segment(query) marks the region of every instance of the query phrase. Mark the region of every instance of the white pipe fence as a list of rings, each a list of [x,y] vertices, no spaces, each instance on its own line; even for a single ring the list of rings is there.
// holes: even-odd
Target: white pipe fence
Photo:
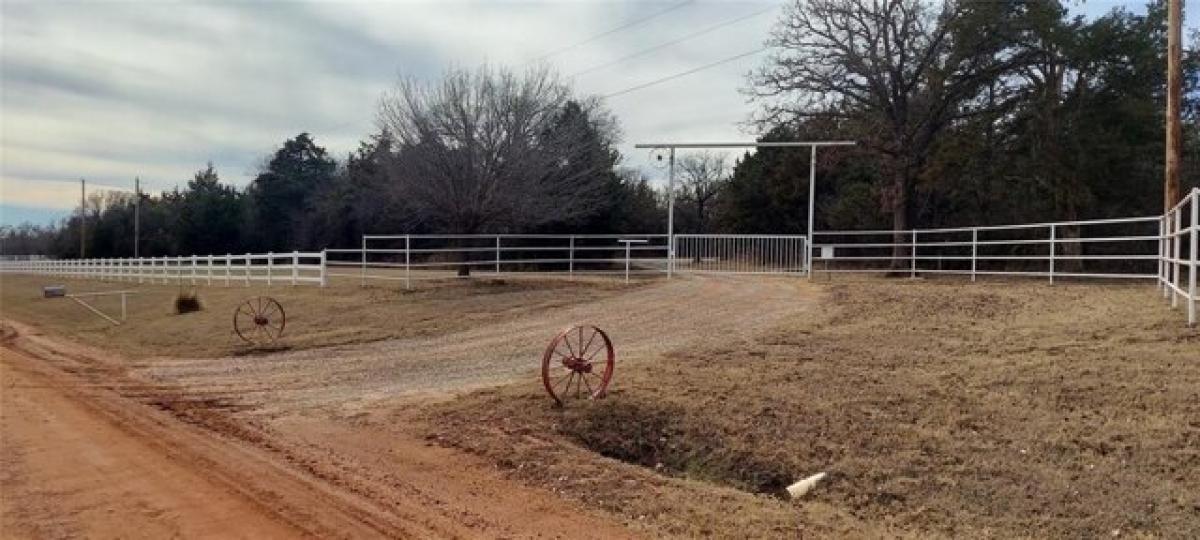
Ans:
[[[568,275],[640,275],[665,273],[668,262],[667,235],[653,234],[609,235],[502,234],[498,235],[365,235],[359,248],[326,250],[330,277],[357,278],[363,286],[370,280],[403,281],[410,288],[413,281],[514,273],[564,273]]]
[[[1194,325],[1198,322],[1197,304],[1200,300],[1200,290],[1198,290],[1198,272],[1200,272],[1200,188],[1195,188],[1161,218],[1159,251],[1161,255],[1157,277],[1164,299],[1169,299],[1172,308],[1177,308],[1181,299],[1186,305],[1188,323]]]
[[[261,282],[271,285],[327,284],[326,257],[324,252],[292,252],[282,253],[161,257],[9,261],[0,262],[0,273],[21,273],[122,282],[205,285],[245,285]]]
[[[814,232],[809,267],[816,273],[875,273],[906,274],[912,277],[922,274],[953,274],[970,276],[973,282],[980,276],[1029,276],[1047,279],[1051,283],[1060,278],[1157,280],[1164,298],[1177,308],[1181,300],[1186,304],[1189,324],[1197,324],[1197,304],[1200,300],[1196,283],[1200,265],[1200,252],[1196,244],[1200,229],[1196,219],[1200,208],[1200,188],[1196,188],[1164,216],[934,229],[826,231]]]
[[[24,273],[145,283],[248,285],[254,283],[326,286],[330,277],[357,278],[363,286],[370,280],[404,281],[408,287],[416,280],[462,277],[467,274],[542,273],[635,275],[685,273],[805,274],[855,272],[968,275],[973,282],[980,276],[1033,276],[1054,281],[1061,278],[1154,279],[1173,308],[1185,303],[1189,324],[1196,324],[1200,265],[1200,188],[1196,188],[1164,216],[937,229],[829,231],[814,232],[811,247],[807,237],[796,235],[644,234],[626,235],[364,235],[360,248],[305,252],[112,259],[56,260],[0,260],[0,273]]]

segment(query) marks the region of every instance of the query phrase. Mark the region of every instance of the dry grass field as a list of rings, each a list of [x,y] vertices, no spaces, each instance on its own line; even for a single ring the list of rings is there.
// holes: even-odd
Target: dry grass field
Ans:
[[[495,279],[427,281],[408,291],[398,282],[360,288],[356,280],[336,280],[330,288],[285,285],[221,286],[127,283],[52,277],[6,275],[0,278],[0,309],[8,316],[80,341],[96,344],[134,358],[165,356],[193,358],[223,356],[251,352],[232,330],[232,317],[237,304],[262,294],[278,299],[287,312],[286,339],[273,349],[306,349],[388,339],[435,335],[458,331],[502,317],[552,309],[637,287],[603,279],[567,281],[563,280]],[[52,284],[66,284],[69,293],[138,290],[128,301],[129,324],[115,326],[68,299],[43,299],[41,287]],[[204,310],[181,315],[175,314],[173,304],[177,293],[197,291]],[[89,302],[112,316],[120,312],[120,298],[113,297],[90,298]]]
[[[123,506],[124,521],[71,512],[101,504],[61,471],[82,462],[63,449],[86,444],[77,433],[117,439],[102,448],[124,448],[141,462],[155,458],[147,440],[169,440],[173,466],[204,465],[126,489],[126,495],[167,493],[172,482],[208,471],[204,492],[234,501],[160,533],[188,536],[220,516],[243,516],[256,530],[329,536],[524,537],[546,534],[568,537],[1067,537],[1128,536],[1191,538],[1200,536],[1200,336],[1147,285],[847,279],[810,283],[799,278],[686,278],[625,285],[612,280],[475,280],[423,285],[412,292],[386,287],[198,288],[207,310],[182,316],[170,313],[176,286],[149,286],[130,304],[131,324],[115,328],[68,301],[39,299],[43,278],[4,276],[0,280],[0,311],[6,322],[3,496],[13,504],[2,513],[7,530],[38,531],[49,515],[74,516],[46,531],[118,535],[144,518],[187,511],[187,500]],[[619,354],[609,398],[553,408],[535,373],[541,349],[558,328],[570,322],[593,322],[610,332]],[[264,292],[279,297],[290,312],[285,349],[244,355],[226,320],[240,297]],[[48,427],[75,418],[86,425],[110,418],[153,422],[127,441],[116,431]],[[804,501],[785,500],[781,488],[801,477],[823,471],[829,475]],[[63,280],[74,291],[122,288],[123,284]],[[38,492],[44,481],[63,490],[59,495]],[[118,475],[123,457],[101,462]]]
[[[683,347],[651,362],[620,366],[609,399],[553,410],[534,383],[505,387],[435,406],[427,417],[435,440],[487,456],[525,481],[605,509],[653,535],[740,537],[819,536],[1069,537],[1134,536],[1192,538],[1200,536],[1200,348],[1200,335],[1160,302],[1149,285],[1048,285],[1030,282],[979,284],[866,280],[830,284],[821,311],[803,313],[752,339],[731,339],[721,346]],[[821,470],[830,475],[805,502],[783,499],[785,485]]]

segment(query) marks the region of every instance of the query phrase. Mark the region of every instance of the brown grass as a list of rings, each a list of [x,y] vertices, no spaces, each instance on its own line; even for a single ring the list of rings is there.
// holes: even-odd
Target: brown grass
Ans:
[[[1028,282],[977,284],[868,280],[828,285],[828,310],[796,319],[760,337],[719,347],[684,349],[648,363],[618,366],[609,399],[552,409],[536,381],[475,394],[433,407],[427,414],[431,439],[489,457],[520,479],[606,509],[654,535],[761,537],[802,534],[819,536],[1094,537],[1114,534],[1200,538],[1200,356],[1200,337],[1146,285],[1048,285]],[[778,496],[785,484],[822,470],[830,475],[802,504]]]
[[[285,334],[277,348],[301,349],[395,338],[439,335],[525,313],[634,290],[639,284],[627,285],[606,279],[558,280],[476,278],[468,280],[427,281],[410,291],[400,285],[360,287],[348,280],[323,289],[311,286],[197,286],[204,310],[177,315],[174,303],[178,295],[193,290],[191,285],[136,284],[14,275],[0,276],[0,314],[75,340],[113,350],[132,358],[163,356],[195,358],[247,353],[247,345],[232,332],[232,317],[237,304],[262,294],[276,298],[288,313]],[[129,296],[129,322],[118,327],[110,324],[67,299],[43,299],[40,287],[51,284],[67,284],[68,293],[137,289],[137,294]],[[90,303],[114,316],[119,316],[120,298],[115,296],[89,299]]]

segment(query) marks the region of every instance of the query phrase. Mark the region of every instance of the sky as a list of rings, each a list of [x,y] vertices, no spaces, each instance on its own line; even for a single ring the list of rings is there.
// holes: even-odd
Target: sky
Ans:
[[[570,77],[578,94],[608,96],[605,101],[621,123],[624,165],[643,168],[652,179],[663,176],[647,151],[632,148],[638,142],[751,140],[755,135],[745,123],[755,107],[742,93],[747,75],[768,53],[759,52],[659,84],[636,87],[762,47],[784,1],[756,1],[391,2],[377,1],[71,1],[0,0],[0,226],[29,221],[42,225],[67,215],[79,202],[79,179],[87,179],[88,190],[131,189],[136,176],[149,193],[181,187],[210,161],[224,182],[243,187],[284,140],[306,131],[340,161],[375,129],[374,113],[380,95],[402,75],[434,80],[451,67],[473,67],[483,63],[519,67],[543,61]],[[1075,10],[1091,16],[1121,5],[1140,13],[1144,2],[1090,1],[1076,4]],[[1185,34],[1198,23],[1195,7],[1185,17]]]

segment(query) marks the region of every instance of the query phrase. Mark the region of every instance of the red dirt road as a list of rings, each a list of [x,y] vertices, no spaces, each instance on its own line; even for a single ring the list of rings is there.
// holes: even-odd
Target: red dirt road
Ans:
[[[235,489],[187,461],[174,459],[160,444],[146,439],[101,408],[82,403],[69,389],[28,367],[37,361],[5,348],[0,370],[3,386],[0,430],[3,434],[2,476],[4,501],[3,535],[7,537],[117,537],[132,533],[147,537],[207,537],[225,535],[249,538],[290,537],[302,533]]]
[[[549,493],[515,485],[473,458],[394,434],[382,438],[348,430],[333,430],[322,422],[296,422],[282,435],[239,423],[230,416],[202,418],[180,408],[169,387],[129,377],[119,361],[79,347],[49,340],[20,325],[5,325],[0,362],[0,538],[110,537],[335,538],[409,537],[442,538],[568,536],[575,537],[627,537],[630,533],[583,510],[570,507]],[[330,455],[330,446],[356,450],[348,459]],[[337,445],[314,444],[338,436]]]

